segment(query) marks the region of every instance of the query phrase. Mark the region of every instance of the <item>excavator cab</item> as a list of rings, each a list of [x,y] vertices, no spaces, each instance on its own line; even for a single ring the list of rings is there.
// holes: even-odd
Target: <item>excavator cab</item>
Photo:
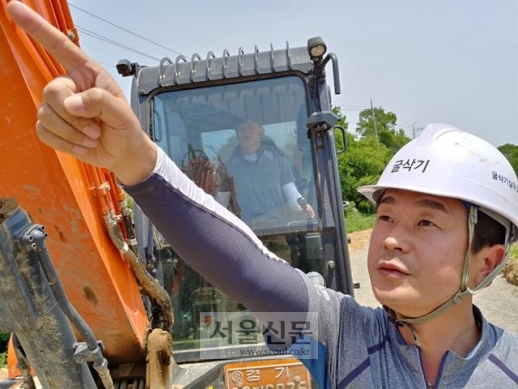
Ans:
[[[332,53],[324,58],[324,42],[319,38],[311,38],[307,47],[289,48],[262,52],[257,49],[248,55],[240,48],[237,56],[225,51],[220,58],[209,52],[205,60],[195,53],[189,61],[181,55],[174,61],[164,57],[157,66],[146,67],[122,59],[118,65],[119,72],[126,76],[133,75],[132,105],[145,131],[193,181],[251,227],[268,249],[302,271],[314,274],[320,283],[349,294],[353,294],[343,218],[342,200],[340,194],[334,134],[337,117],[331,111],[330,90],[326,82],[325,66],[331,60],[335,79],[335,91],[339,93],[337,59]],[[178,364],[211,360],[242,359],[242,350],[255,350],[265,348],[260,326],[244,306],[225,295],[207,282],[186,264],[149,224],[144,223],[147,229],[138,231],[137,236],[147,237],[138,245],[155,254],[147,268],[153,268],[171,297],[175,317],[173,355]],[[253,158],[282,158],[297,191],[298,207],[289,206],[286,195],[275,205],[266,181],[274,179],[270,171],[250,170],[250,162],[242,151],[238,133],[245,122],[262,128],[259,150]],[[309,216],[304,210],[308,203],[315,213]],[[137,219],[146,218],[137,211]]]

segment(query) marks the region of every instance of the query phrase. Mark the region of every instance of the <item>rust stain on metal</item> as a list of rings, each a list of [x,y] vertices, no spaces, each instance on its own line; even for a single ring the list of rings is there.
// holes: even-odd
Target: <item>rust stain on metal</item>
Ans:
[[[89,302],[95,307],[96,307],[99,302],[93,289],[89,286],[84,286],[83,289],[84,295]]]
[[[67,239],[64,233],[57,227],[59,226],[54,225],[55,230],[58,232],[58,235],[60,239],[63,243],[67,243],[68,240]]]
[[[28,185],[24,185],[24,189],[30,192],[35,193],[39,193],[41,192],[40,188],[34,185],[26,184]]]

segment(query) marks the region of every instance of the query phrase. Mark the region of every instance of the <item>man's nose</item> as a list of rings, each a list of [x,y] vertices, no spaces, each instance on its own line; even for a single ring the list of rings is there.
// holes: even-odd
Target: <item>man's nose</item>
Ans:
[[[395,234],[391,234],[385,238],[384,243],[384,248],[389,251],[398,250],[404,253],[408,252],[410,248],[410,245],[407,239],[399,235],[397,237]]]

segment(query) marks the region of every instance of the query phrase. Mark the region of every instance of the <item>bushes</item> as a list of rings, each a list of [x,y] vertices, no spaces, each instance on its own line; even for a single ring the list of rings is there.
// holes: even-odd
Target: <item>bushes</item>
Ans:
[[[355,204],[351,202],[349,206],[345,211],[346,227],[347,233],[366,230],[371,228],[374,226],[375,218],[375,214],[365,214],[360,212],[356,209]]]
[[[10,337],[10,333],[0,333],[0,354],[6,352],[7,350],[8,342]]]

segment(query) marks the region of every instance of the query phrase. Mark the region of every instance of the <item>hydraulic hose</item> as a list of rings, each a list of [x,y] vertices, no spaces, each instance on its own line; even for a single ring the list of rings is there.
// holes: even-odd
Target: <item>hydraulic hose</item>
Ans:
[[[107,213],[104,218],[111,240],[119,250],[125,259],[129,264],[138,282],[145,293],[149,295],[152,300],[157,304],[161,311],[161,316],[159,319],[159,327],[170,332],[172,328],[173,323],[172,304],[169,296],[167,292],[158,281],[149,274],[144,264],[130,248],[123,236],[117,221],[115,217]]]
[[[114,385],[108,367],[108,363],[104,356],[95,336],[90,328],[70,303],[68,299],[57,274],[51,260],[45,247],[40,244],[41,264],[43,271],[48,281],[54,296],[60,308],[81,335],[88,347],[89,361],[93,362],[93,366],[99,375],[106,389],[114,389]],[[28,236],[28,239],[34,240],[34,232]],[[43,243],[44,236],[40,239],[35,240],[39,243]],[[42,235],[44,231],[39,231]]]

